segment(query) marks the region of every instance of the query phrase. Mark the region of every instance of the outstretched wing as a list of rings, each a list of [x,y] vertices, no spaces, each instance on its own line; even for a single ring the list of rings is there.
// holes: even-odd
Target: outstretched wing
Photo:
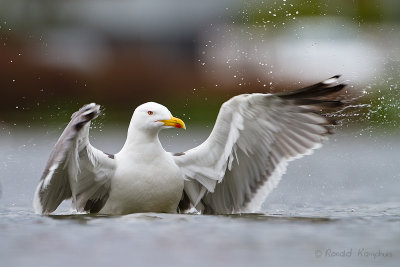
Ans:
[[[342,105],[341,101],[329,100],[324,97],[345,88],[345,84],[335,84],[339,76],[335,76],[323,82],[295,91],[277,94],[247,94],[234,97],[222,105],[215,126],[207,140],[200,145],[184,153],[180,153],[173,157],[186,179],[185,184],[184,196],[180,204],[181,210],[188,207],[188,202],[204,213],[219,214],[246,212],[251,212],[259,210],[266,197],[278,183],[285,171],[288,161],[310,153],[317,148],[330,132],[329,127],[334,121],[321,115],[320,110],[324,107],[336,107]]]
[[[88,137],[90,121],[98,116],[100,112],[100,106],[92,103],[83,107],[72,115],[71,120],[65,129],[54,147],[35,193],[34,200],[34,206],[35,212],[46,214],[53,212],[60,204],[64,200],[72,197],[75,208],[79,211],[98,212],[104,205],[108,198],[110,187],[110,179],[114,173],[115,163],[112,155],[106,154],[91,146]]]

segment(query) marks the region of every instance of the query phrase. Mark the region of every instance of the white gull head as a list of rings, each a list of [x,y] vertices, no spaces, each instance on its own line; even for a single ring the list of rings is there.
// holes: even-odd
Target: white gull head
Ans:
[[[173,117],[170,111],[164,106],[160,104],[153,102],[147,102],[137,107],[134,112],[131,121],[129,129],[134,128],[135,130],[144,131],[150,133],[158,133],[161,129],[174,127],[186,129],[184,122],[180,119]]]
[[[154,142],[154,140],[158,140],[158,134],[162,129],[175,127],[176,128],[181,128],[186,129],[184,122],[180,119],[172,116],[170,111],[164,106],[154,102],[148,102],[137,107],[134,112],[129,126],[127,139],[125,144],[137,143],[144,142]]]

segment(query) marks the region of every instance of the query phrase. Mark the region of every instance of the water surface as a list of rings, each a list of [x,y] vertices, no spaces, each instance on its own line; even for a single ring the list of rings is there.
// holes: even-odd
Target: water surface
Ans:
[[[280,184],[268,198],[260,214],[248,214],[219,216],[162,214],[149,213],[118,216],[70,215],[68,202],[62,205],[55,216],[35,216],[31,207],[32,196],[52,146],[60,134],[59,130],[45,133],[37,130],[30,130],[1,135],[0,163],[2,195],[0,199],[0,252],[1,266],[145,266],[270,266],[285,265],[310,266],[323,264],[329,266],[398,266],[400,259],[400,164],[399,159],[400,143],[395,136],[365,137],[348,133],[335,135],[325,146],[312,155],[291,163]],[[207,136],[206,132],[189,131],[178,134],[169,132],[162,137],[165,147],[172,152],[183,151],[200,142]],[[124,142],[124,130],[105,130],[93,133],[92,141],[95,146],[111,153],[117,152]]]

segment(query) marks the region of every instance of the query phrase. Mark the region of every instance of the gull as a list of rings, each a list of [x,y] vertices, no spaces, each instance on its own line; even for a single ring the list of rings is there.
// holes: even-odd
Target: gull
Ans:
[[[286,169],[288,162],[312,153],[332,133],[331,126],[335,124],[335,120],[323,115],[322,109],[341,106],[344,102],[327,97],[345,88],[345,84],[338,82],[339,74],[321,82],[298,90],[273,94],[254,93],[237,95],[226,102],[221,106],[215,125],[210,135],[202,144],[185,152],[172,154],[164,150],[158,136],[160,131],[167,128],[186,128],[182,120],[174,117],[166,107],[153,102],[142,104],[135,109],[128,128],[126,141],[121,150],[115,155],[102,152],[91,145],[89,141],[90,122],[100,114],[100,106],[94,103],[86,105],[73,114],[70,121],[53,148],[43,174],[35,191],[33,204],[35,212],[39,214],[49,214],[55,211],[62,201],[72,198],[72,207],[78,212],[106,214],[124,214],[144,212],[183,213],[195,209],[202,214],[221,214],[246,213],[259,211],[268,194],[276,187]]]

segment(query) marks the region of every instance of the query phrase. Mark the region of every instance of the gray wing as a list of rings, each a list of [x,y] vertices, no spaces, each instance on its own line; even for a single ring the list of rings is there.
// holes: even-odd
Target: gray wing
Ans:
[[[325,81],[293,92],[277,94],[250,94],[237,96],[224,103],[219,113],[215,126],[208,139],[199,146],[177,156],[173,157],[186,179],[184,196],[181,203],[181,210],[188,207],[188,202],[204,213],[221,214],[244,212],[253,212],[259,210],[266,197],[278,183],[285,171],[288,162],[304,155],[312,153],[313,149],[320,147],[321,143],[330,132],[329,127],[334,122],[320,114],[320,108],[341,106],[342,102],[323,98],[344,88],[345,84],[334,84],[339,76],[335,76]]]
[[[57,209],[61,202],[72,197],[74,207],[79,211],[98,212],[104,205],[107,200],[110,188],[110,180],[114,172],[115,166],[113,156],[104,153],[91,146],[88,138],[90,121],[98,116],[100,112],[100,106],[93,103],[83,106],[83,107],[72,115],[71,120],[56,143],[51,154],[34,196],[34,208],[36,213],[47,214],[52,212]]]

